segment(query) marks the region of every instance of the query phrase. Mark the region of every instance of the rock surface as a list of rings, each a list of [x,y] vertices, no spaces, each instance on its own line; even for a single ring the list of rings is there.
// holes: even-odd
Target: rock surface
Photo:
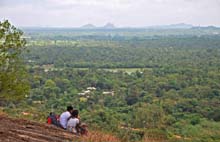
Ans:
[[[77,137],[70,133],[66,131],[51,125],[45,124],[40,123],[22,119],[9,118],[9,117],[2,115],[0,115],[0,142],[60,142],[73,141],[78,139]]]

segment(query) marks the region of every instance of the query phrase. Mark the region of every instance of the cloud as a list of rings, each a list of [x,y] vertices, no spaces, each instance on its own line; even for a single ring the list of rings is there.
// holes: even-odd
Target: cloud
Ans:
[[[102,25],[107,22],[111,22],[119,26],[141,26],[156,25],[178,23],[182,22],[189,23],[197,25],[220,25],[220,0],[0,0],[0,17],[9,19],[18,25],[23,26],[79,26],[83,24],[92,23],[98,25]]]
[[[44,7],[49,8],[47,7],[52,7],[57,8],[55,7],[63,8],[61,7],[65,8],[68,7],[69,9],[72,5],[73,7],[78,6],[92,6],[97,7],[112,8],[119,7],[121,8],[129,6],[129,2],[130,3],[133,1],[131,0],[16,0],[4,0],[0,1],[2,3],[1,6],[15,7],[21,5],[32,5]]]

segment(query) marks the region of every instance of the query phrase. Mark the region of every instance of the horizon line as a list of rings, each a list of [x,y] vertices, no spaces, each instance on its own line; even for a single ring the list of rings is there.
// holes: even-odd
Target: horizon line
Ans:
[[[182,24],[184,26],[189,26],[188,29],[193,28],[199,28],[199,27],[203,28],[212,27],[216,28],[220,28],[220,26],[212,25],[196,25],[185,23],[179,23],[159,25],[140,26],[115,26],[114,24],[110,23],[108,23],[102,26],[98,26],[94,24],[88,23],[89,24],[85,24],[80,26],[53,26],[47,25],[49,26],[45,25],[46,26],[42,25],[28,26],[18,26],[18,28],[57,28],[57,29],[61,28],[65,28],[80,29],[127,29],[125,28],[130,29],[155,29],[153,28],[157,29],[161,29],[170,27],[175,26],[180,26]],[[112,27],[104,27],[108,24],[112,24],[114,26]],[[94,27],[83,27],[87,25],[90,25]]]

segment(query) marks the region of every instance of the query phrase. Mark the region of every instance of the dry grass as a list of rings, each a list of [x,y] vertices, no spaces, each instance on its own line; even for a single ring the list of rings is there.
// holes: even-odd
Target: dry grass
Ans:
[[[166,136],[160,135],[148,135],[146,134],[142,140],[142,142],[168,142],[167,138],[164,137]]]
[[[82,139],[82,141],[89,142],[120,142],[120,139],[111,134],[103,133],[105,132],[95,131],[90,131],[88,135],[89,136],[84,136],[80,139]]]
[[[127,141],[126,142],[130,140],[124,140],[120,139],[115,136],[114,135],[114,134],[105,133],[100,131],[92,131],[90,132],[89,132],[88,136],[84,136],[80,138],[80,141],[87,142],[119,142],[123,141],[123,142]],[[149,137],[145,136],[141,141],[142,142],[167,142],[167,140],[161,137]]]
[[[3,110],[4,109],[0,107],[0,115],[4,116],[8,116],[7,115]]]

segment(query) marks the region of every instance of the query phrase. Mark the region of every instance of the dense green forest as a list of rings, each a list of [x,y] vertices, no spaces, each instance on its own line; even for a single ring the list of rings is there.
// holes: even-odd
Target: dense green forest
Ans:
[[[28,52],[23,53],[22,57],[27,66],[31,89],[30,94],[16,107],[17,113],[13,115],[24,117],[21,113],[31,111],[32,115],[26,116],[32,119],[45,122],[46,116],[50,111],[54,111],[58,114],[65,110],[65,106],[70,104],[79,109],[81,118],[85,122],[89,124],[90,128],[97,128],[115,134],[123,141],[140,141],[147,137],[161,140],[176,141],[220,141],[220,40],[219,29],[215,28],[194,28],[190,29],[155,30],[137,29],[99,30],[43,29],[24,29],[27,40],[27,46]],[[5,111],[12,113],[13,104],[9,103]]]

